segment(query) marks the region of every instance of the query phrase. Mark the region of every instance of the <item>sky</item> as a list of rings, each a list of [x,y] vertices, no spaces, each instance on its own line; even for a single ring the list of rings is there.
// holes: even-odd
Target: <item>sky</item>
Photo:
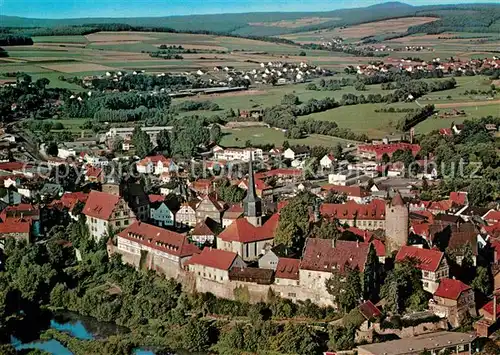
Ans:
[[[384,2],[375,0],[231,0],[0,0],[0,15],[6,15],[37,18],[69,18],[92,17],[144,17],[177,15],[223,13],[282,11],[325,11],[343,8],[362,7]],[[438,1],[428,0],[409,0],[404,2],[413,5],[470,3],[476,2],[487,3],[498,3],[498,0],[442,0]]]

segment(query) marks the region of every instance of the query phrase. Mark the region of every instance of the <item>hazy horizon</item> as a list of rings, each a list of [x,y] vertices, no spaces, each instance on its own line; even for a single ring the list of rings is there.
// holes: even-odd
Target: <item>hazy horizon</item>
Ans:
[[[389,1],[363,0],[352,1],[338,0],[318,0],[313,3],[296,0],[202,0],[151,0],[147,1],[141,0],[76,0],[72,1],[58,0],[0,0],[0,15],[47,19],[91,18],[108,17],[151,17],[174,16],[201,14],[213,14],[259,12],[318,12],[349,8],[363,7],[383,3]],[[496,4],[498,0],[466,1],[442,0],[439,4],[489,3]],[[422,0],[411,0],[402,2],[413,6],[426,5],[435,5],[436,1]]]

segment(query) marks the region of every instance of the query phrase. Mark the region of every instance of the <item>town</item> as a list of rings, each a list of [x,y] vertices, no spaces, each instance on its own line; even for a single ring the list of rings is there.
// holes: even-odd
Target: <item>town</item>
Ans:
[[[248,25],[257,35],[194,27],[188,30],[152,25],[110,23],[55,26],[7,26],[0,36],[0,57],[0,124],[0,354],[124,354],[147,355],[182,352],[205,354],[349,354],[372,355],[435,354],[500,354],[500,116],[500,60],[492,45],[499,42],[489,21],[480,30],[451,30],[465,10],[457,5],[417,15],[416,6],[388,3],[360,9],[345,9],[352,20],[331,17],[291,18],[268,22],[249,14]],[[490,12],[498,15],[499,5],[477,5],[477,23]],[[28,65],[13,68],[28,50],[41,54]],[[468,41],[467,51],[442,50],[441,43],[451,46],[455,41]],[[65,64],[43,58],[43,51],[62,51]],[[90,54],[108,64],[73,63]],[[122,52],[108,36],[121,36]],[[140,63],[145,59],[159,62],[143,70]],[[76,65],[90,66],[88,70],[67,69]],[[323,58],[335,55],[334,65]],[[194,44],[180,43],[184,35]]]

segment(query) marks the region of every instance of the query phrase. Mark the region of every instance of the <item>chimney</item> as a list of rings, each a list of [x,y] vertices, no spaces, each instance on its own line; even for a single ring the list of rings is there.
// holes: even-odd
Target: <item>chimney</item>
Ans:
[[[356,247],[359,248],[359,240],[357,240],[356,243]]]
[[[332,248],[335,248],[336,240],[334,239],[332,239]]]

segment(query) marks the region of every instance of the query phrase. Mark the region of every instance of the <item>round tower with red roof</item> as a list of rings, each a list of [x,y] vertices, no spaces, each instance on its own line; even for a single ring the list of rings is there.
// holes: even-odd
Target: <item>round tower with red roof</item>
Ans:
[[[385,212],[386,212],[385,220],[386,238],[386,247],[388,252],[391,253],[399,250],[402,246],[407,244],[408,240],[408,231],[409,211],[408,207],[404,202],[401,195],[398,191],[389,203],[386,204]]]

